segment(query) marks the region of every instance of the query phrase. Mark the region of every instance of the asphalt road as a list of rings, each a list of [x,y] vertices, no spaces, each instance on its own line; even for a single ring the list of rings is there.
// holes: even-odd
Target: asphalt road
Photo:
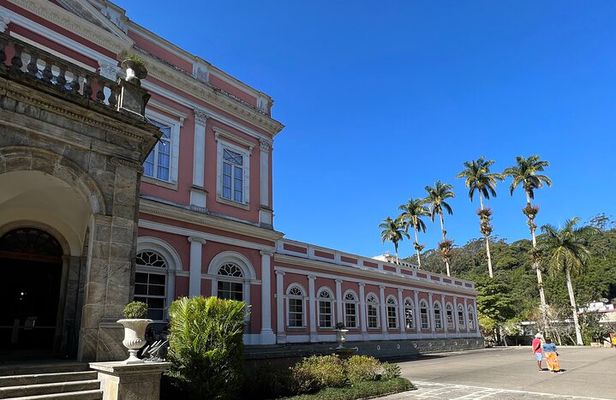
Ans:
[[[538,371],[529,346],[525,347],[500,348],[454,353],[447,353],[400,363],[402,374],[418,386],[420,390],[388,397],[386,399],[525,399],[616,399],[616,349],[580,347],[564,347],[559,349],[561,367],[564,371],[557,374]]]

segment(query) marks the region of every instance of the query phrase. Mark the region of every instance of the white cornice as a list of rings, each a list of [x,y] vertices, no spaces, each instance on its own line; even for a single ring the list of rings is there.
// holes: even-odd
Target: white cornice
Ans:
[[[250,152],[255,146],[255,144],[235,134],[228,131],[215,126],[213,129],[215,133],[215,137],[217,141],[221,138],[224,140],[229,140],[248,148]]]
[[[279,232],[219,217],[213,216],[150,200],[141,198],[139,205],[139,210],[141,213],[155,215],[193,224],[226,231],[232,233],[239,234],[260,239],[275,241],[283,237],[283,234]]]
[[[121,38],[97,26],[57,5],[50,1],[32,0],[8,0],[9,2],[73,33],[117,54],[128,48],[132,47],[133,43],[129,38]]]

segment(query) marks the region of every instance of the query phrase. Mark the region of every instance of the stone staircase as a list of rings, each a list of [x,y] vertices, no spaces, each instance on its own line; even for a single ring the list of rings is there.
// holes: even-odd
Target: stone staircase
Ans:
[[[0,369],[0,399],[27,400],[49,400],[53,399],[64,400],[102,400],[103,394],[97,376],[97,372],[89,370],[87,364],[73,363],[23,366]]]

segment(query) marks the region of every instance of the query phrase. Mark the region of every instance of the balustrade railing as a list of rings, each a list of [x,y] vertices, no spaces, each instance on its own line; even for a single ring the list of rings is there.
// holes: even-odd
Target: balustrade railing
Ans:
[[[143,89],[138,86],[131,89],[135,93],[130,98],[135,100],[129,108],[118,104],[122,97],[123,90],[128,85],[124,79],[116,82],[100,75],[95,71],[90,71],[85,68],[81,67],[23,41],[5,34],[0,34],[0,73],[6,74],[39,82],[66,95],[98,103],[115,110],[124,109],[142,115],[147,101],[149,97]]]

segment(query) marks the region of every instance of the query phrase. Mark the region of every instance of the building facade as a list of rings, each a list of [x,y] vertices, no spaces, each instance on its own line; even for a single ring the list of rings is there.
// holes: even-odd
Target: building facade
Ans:
[[[244,301],[251,307],[246,319],[245,344],[252,345],[335,342],[335,325],[340,322],[350,329],[349,339],[357,342],[444,339],[459,345],[480,344],[474,283],[417,270],[413,265],[387,262],[290,240],[274,229],[272,162],[273,141],[284,126],[272,117],[272,99],[194,55],[190,54],[128,19],[124,10],[105,0],[0,0],[2,104],[0,124],[0,265],[13,271],[4,283],[5,301],[13,304],[0,325],[0,331],[10,350],[33,348],[72,355],[80,359],[116,359],[122,356],[121,327],[115,323],[124,304],[134,298],[147,302],[152,320],[164,323],[171,301],[182,296],[216,296]],[[139,84],[137,100],[148,104],[142,111],[121,85],[126,83],[120,61],[130,54],[141,57],[149,73]],[[115,104],[121,102],[134,105],[130,113]]]

